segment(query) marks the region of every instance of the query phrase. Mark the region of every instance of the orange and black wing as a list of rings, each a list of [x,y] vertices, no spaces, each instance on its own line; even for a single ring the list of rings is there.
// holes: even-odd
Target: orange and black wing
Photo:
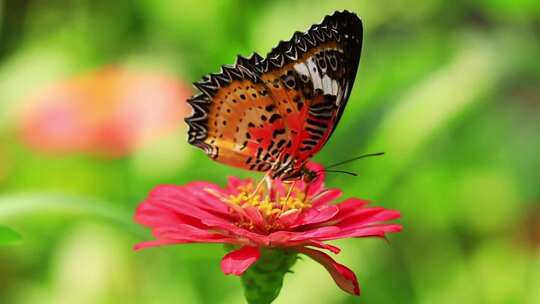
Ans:
[[[237,62],[231,66],[223,66],[220,73],[210,74],[194,84],[201,92],[187,100],[193,109],[193,114],[185,120],[189,126],[188,135],[189,143],[202,149],[213,159],[219,162],[244,169],[259,171],[268,171],[276,159],[277,153],[284,144],[286,135],[283,117],[279,112],[267,88],[262,82],[254,68],[262,59],[259,55],[253,54],[250,58],[238,57]]]

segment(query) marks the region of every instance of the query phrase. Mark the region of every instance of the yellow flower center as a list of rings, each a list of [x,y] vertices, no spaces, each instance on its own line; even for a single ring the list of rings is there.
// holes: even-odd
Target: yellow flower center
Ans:
[[[265,193],[265,189],[260,190],[255,193],[251,183],[243,187],[239,187],[239,193],[235,195],[230,195],[222,200],[227,203],[236,205],[243,208],[252,207],[256,207],[264,217],[271,217],[273,216],[278,217],[285,212],[293,210],[299,210],[311,207],[311,205],[302,191],[298,191],[298,189],[292,188],[292,185],[286,185],[286,194],[272,199],[268,193]]]
[[[238,193],[229,195],[225,197],[219,196],[222,201],[232,206],[237,206],[243,209],[253,207],[257,208],[263,218],[263,226],[258,228],[268,231],[271,231],[279,228],[280,224],[276,220],[282,216],[311,207],[310,201],[303,191],[295,187],[291,184],[285,184],[284,194],[280,195],[276,193],[273,195],[264,187],[256,191],[251,183],[244,186],[238,187]],[[250,218],[241,218],[237,225],[248,228],[253,229],[255,225]]]

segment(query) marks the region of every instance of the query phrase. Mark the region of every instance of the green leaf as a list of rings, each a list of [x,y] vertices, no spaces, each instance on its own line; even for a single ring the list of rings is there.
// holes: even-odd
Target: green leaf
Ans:
[[[21,238],[20,234],[9,228],[4,226],[0,226],[0,246],[3,245],[15,242],[20,240]]]

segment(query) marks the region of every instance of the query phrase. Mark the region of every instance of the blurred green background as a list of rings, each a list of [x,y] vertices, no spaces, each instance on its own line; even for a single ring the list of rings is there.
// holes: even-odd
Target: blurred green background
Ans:
[[[253,50],[262,54],[297,30],[304,30],[335,10],[350,9],[362,17],[365,28],[363,55],[354,90],[338,130],[314,160],[327,164],[368,152],[386,151],[385,157],[368,159],[344,166],[361,176],[329,175],[326,185],[342,188],[347,196],[361,197],[402,212],[403,232],[389,236],[389,243],[375,239],[345,240],[335,243],[344,249],[335,259],[356,271],[363,293],[359,299],[341,292],[321,266],[307,258],[298,262],[275,303],[540,303],[540,5],[537,0],[419,1],[302,1],[48,0],[0,0],[0,227],[0,241],[17,238],[4,227],[9,227],[23,238],[0,247],[0,303],[19,304],[71,303],[243,303],[239,278],[223,276],[218,264],[224,252],[220,245],[185,245],[132,252],[132,245],[150,237],[150,233],[132,222],[134,208],[156,184],[179,184],[198,179],[224,184],[226,175],[257,176],[210,161],[201,151],[187,145],[182,115],[164,118],[167,113],[185,113],[183,101],[191,92],[189,84],[226,63],[233,63],[237,54],[249,55]],[[136,99],[136,111],[129,105]]]

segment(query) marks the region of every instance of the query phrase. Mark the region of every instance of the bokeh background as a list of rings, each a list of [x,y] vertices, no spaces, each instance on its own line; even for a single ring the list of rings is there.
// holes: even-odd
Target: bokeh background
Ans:
[[[299,1],[49,0],[0,0],[0,241],[0,303],[18,304],[105,303],[243,303],[239,278],[223,276],[218,264],[224,252],[220,245],[187,245],[132,252],[132,244],[150,238],[150,233],[132,222],[133,210],[153,186],[165,183],[179,184],[198,179],[224,184],[227,175],[258,176],[214,163],[200,151],[187,145],[183,116],[190,111],[183,101],[193,92],[190,83],[226,63],[233,63],[236,54],[266,53],[280,40],[289,38],[295,30],[304,30],[335,10],[347,9],[359,13],[365,24],[364,48],[356,83],[340,126],[316,160],[328,164],[364,153],[386,151],[385,157],[367,159],[343,166],[360,176],[329,175],[327,185],[342,188],[347,196],[361,197],[402,212],[403,232],[389,236],[389,243],[376,239],[336,241],[344,250],[336,259],[356,271],[364,293],[357,299],[340,291],[323,268],[307,258],[298,262],[275,303],[540,303],[540,6],[537,0],[419,1]]]

